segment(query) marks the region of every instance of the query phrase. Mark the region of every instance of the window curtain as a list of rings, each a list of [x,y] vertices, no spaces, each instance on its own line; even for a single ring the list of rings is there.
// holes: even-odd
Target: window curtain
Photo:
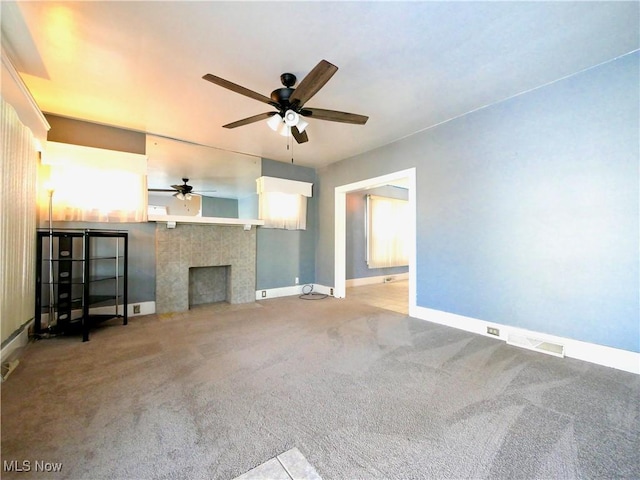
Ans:
[[[146,157],[140,155],[52,142],[48,142],[40,169],[39,205],[41,218],[49,218],[49,192],[52,192],[51,198],[54,221],[114,222],[147,222],[148,200],[146,169]]]
[[[291,230],[306,230],[307,199],[304,195],[282,193],[278,192],[265,192],[260,194],[259,205],[259,218],[265,221],[264,228],[275,228]]]
[[[367,211],[366,219],[367,223],[367,263],[369,268],[378,268],[400,266],[405,266],[409,264],[408,242],[409,238],[409,210],[408,201],[373,195],[367,195],[366,207]]]
[[[36,192],[37,151],[35,145],[35,140],[30,130],[22,124],[14,108],[1,98],[1,116],[0,120],[2,160],[0,164],[1,187],[0,192],[0,318],[2,343],[25,323],[33,318],[33,310],[35,299],[35,283],[34,272],[35,268]]]
[[[265,222],[262,228],[274,228],[292,230],[306,230],[307,204],[307,198],[312,196],[312,184],[310,183],[264,176],[257,179],[257,191],[259,195],[259,218]]]

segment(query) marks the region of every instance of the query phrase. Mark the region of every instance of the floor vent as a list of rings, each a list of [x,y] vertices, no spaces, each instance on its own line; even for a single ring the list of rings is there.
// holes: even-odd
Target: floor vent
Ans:
[[[565,357],[564,349],[564,345],[543,340],[523,335],[508,334],[507,344],[545,353],[559,357]]]

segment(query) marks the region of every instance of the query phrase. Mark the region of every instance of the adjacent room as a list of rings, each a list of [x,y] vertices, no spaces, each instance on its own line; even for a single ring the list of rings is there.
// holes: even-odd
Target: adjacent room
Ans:
[[[0,192],[1,474],[3,478],[118,479],[313,479],[640,478],[640,3],[636,1],[466,2],[271,2],[4,1],[0,3],[2,62],[2,187]]]

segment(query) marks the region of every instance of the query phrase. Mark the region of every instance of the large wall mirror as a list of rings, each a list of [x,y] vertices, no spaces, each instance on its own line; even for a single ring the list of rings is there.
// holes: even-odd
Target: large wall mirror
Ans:
[[[159,136],[146,135],[146,154],[148,158],[148,186],[150,190],[160,189],[173,190],[168,192],[149,191],[149,204],[159,214],[165,212],[169,215],[199,215],[205,217],[218,217],[255,219],[258,215],[258,198],[256,192],[256,179],[261,176],[261,158],[190,143]],[[196,194],[190,199],[178,198],[171,186],[184,184],[182,178],[188,178],[188,185],[193,187],[192,192]]]

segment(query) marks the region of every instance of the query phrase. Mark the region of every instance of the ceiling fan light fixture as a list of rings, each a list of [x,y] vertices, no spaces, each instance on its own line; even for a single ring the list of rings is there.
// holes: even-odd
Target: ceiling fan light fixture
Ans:
[[[309,123],[301,117],[298,120],[297,127],[299,132],[301,133],[305,130]]]
[[[185,198],[185,197],[182,192],[179,192],[173,195],[180,200],[184,200]]]
[[[278,132],[281,136],[285,136],[286,137],[290,136],[290,127],[284,122],[282,122],[279,128]]]
[[[267,124],[273,131],[277,132],[280,126],[283,121],[282,117],[278,114],[276,114],[272,116],[267,120]]]
[[[300,117],[298,113],[292,110],[287,110],[285,113],[284,117],[284,121],[288,127],[296,126],[298,124]]]

